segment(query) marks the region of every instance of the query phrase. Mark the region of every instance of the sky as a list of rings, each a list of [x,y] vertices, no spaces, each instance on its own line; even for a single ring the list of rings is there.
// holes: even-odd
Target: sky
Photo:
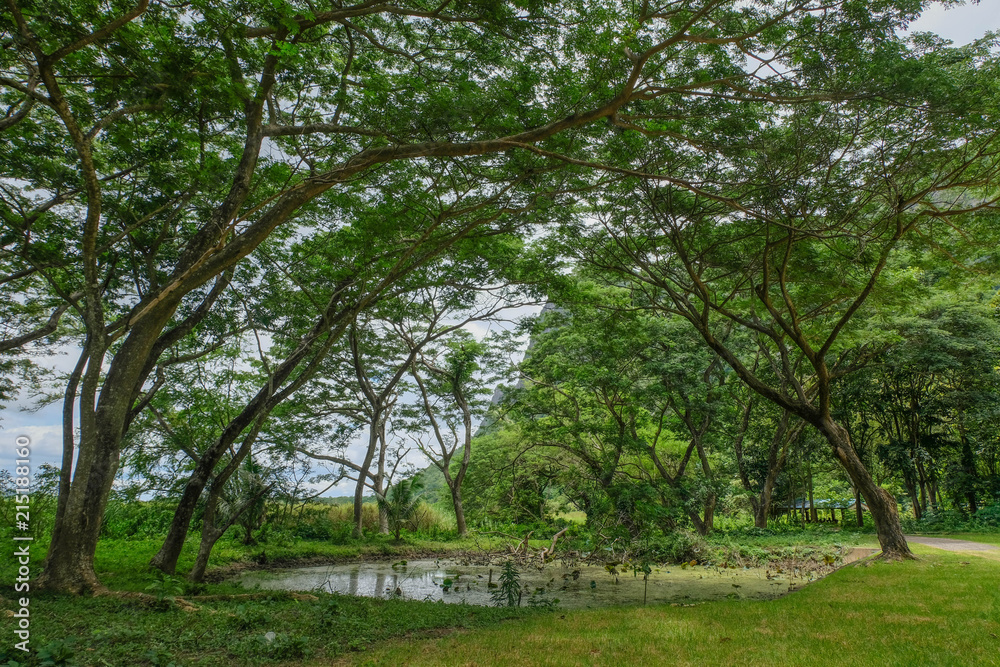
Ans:
[[[32,398],[23,393],[0,414],[0,468],[14,472],[14,441],[19,436],[27,436],[32,442],[32,465],[36,468],[43,463],[59,464],[61,457],[61,404],[57,402],[36,410],[25,410],[33,405]],[[978,4],[968,4],[947,9],[939,5],[932,6],[915,22],[909,26],[909,32],[933,32],[951,40],[957,45],[968,43],[990,30],[1000,30],[1000,0],[983,0]],[[46,365],[60,371],[69,372],[76,361],[76,350],[66,350],[46,360]],[[343,482],[325,495],[341,495],[353,493],[353,482]],[[362,453],[360,443],[350,447],[347,454],[360,458]]]
[[[957,45],[967,44],[990,30],[1000,30],[1000,0],[982,0],[977,4],[970,4],[946,9],[940,5],[935,5],[925,11],[921,17],[910,26],[910,32],[934,32],[953,41]]]

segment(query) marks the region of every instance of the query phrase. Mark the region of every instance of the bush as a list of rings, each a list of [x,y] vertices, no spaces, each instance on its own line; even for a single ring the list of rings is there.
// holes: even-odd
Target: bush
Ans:
[[[992,504],[979,509],[977,513],[972,515],[956,510],[928,510],[920,520],[905,517],[901,522],[905,532],[995,532],[1000,530],[1000,504]]]
[[[1000,528],[1000,503],[996,503],[982,508],[973,516],[973,521],[984,528],[995,529]]]
[[[702,537],[691,531],[676,531],[649,540],[637,555],[648,562],[669,562],[678,563],[704,559],[708,552],[708,545]]]
[[[101,538],[124,539],[157,537],[166,534],[173,519],[176,508],[174,503],[161,499],[149,501],[129,500],[114,497],[109,500],[101,528]]]

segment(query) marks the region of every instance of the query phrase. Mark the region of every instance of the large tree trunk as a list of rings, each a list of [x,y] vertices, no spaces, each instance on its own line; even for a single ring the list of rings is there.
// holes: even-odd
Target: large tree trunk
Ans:
[[[904,486],[905,486],[913,508],[914,518],[919,520],[922,516],[922,515],[917,488],[917,482],[911,473],[904,474]]]
[[[696,531],[699,535],[704,536],[708,534],[708,529],[701,517],[697,512],[691,511],[687,511],[688,515]]]
[[[109,437],[100,438],[94,433],[86,433],[81,441],[80,455],[72,484],[67,495],[59,529],[54,532],[41,574],[34,584],[35,588],[78,594],[88,591],[96,592],[104,589],[94,571],[94,559],[103,516],[119,462],[118,439]]]
[[[753,507],[754,521],[755,528],[761,528],[766,529],[768,526],[768,518],[770,509],[769,504],[765,504],[757,501]]]
[[[85,345],[76,365],[67,382],[67,386],[64,393],[62,434],[63,446],[56,511],[53,525],[52,540],[56,541],[63,524],[63,520],[68,502],[72,479],[72,469],[75,452],[75,442],[74,413],[77,392],[88,357],[86,353],[87,345]]]
[[[717,495],[714,493],[710,493],[706,499],[704,506],[704,517],[702,522],[704,531],[701,535],[706,535],[714,529],[714,514],[717,502]]]
[[[856,486],[854,490],[855,498],[855,504],[856,522],[858,527],[863,527],[864,525],[863,506],[862,508],[863,500],[860,492]]]
[[[920,491],[921,515],[927,511],[928,505],[928,495],[927,493],[928,481],[925,469],[922,461],[917,460],[917,469],[919,477]]]
[[[789,413],[785,412],[769,451],[768,472],[763,486],[755,503],[754,510],[755,527],[762,528],[767,528],[767,523],[770,513],[773,491],[777,478],[784,466],[790,444],[801,432],[804,422],[798,421],[792,428],[788,430]]]
[[[217,541],[260,496],[250,497],[222,526],[215,523],[220,499],[228,481],[251,452],[263,425],[263,416],[255,422],[250,431],[244,438],[239,448],[226,465],[212,481],[209,491],[205,514],[203,518],[202,535],[194,567],[189,575],[191,581],[200,582],[207,567],[209,557]],[[252,536],[248,529],[247,535],[248,541]],[[267,491],[262,491],[261,496]]]
[[[864,498],[875,523],[883,559],[910,559],[914,558],[907,544],[901,528],[896,500],[886,491],[877,485],[855,451],[846,430],[828,417],[820,421],[817,425],[833,449],[833,454],[848,473],[854,486]]]
[[[169,310],[158,317],[151,314],[135,328],[119,350],[102,384],[100,378],[105,350],[102,337],[88,353],[87,369],[83,377],[80,395],[81,429],[79,455],[68,493],[60,488],[60,495],[65,498],[59,527],[54,530],[42,573],[35,582],[35,588],[75,594],[103,589],[94,570],[94,559],[102,521],[120,459],[120,447],[132,403],[141,388],[146,360],[170,314]]]
[[[798,420],[790,427],[791,414],[785,409],[769,445],[767,475],[757,497],[750,500],[756,528],[767,528],[774,487],[778,476],[785,464],[790,443],[797,438],[804,425],[804,421]],[[751,482],[745,468],[742,445],[743,437],[749,422],[749,411],[745,409],[743,425],[736,444],[737,461],[741,480],[745,489],[751,492],[755,491]]]
[[[807,485],[809,508],[809,521],[813,523],[819,522],[818,521],[817,511],[814,500],[814,493],[813,476],[811,468],[811,463],[807,462]]]
[[[250,426],[255,434],[276,405],[310,377],[316,370],[316,365],[343,332],[343,328],[337,328],[351,311],[347,309],[337,310],[338,300],[335,296],[329,301],[323,315],[300,341],[296,348],[270,375],[251,400],[225,428],[220,436],[201,456],[187,482],[161,549],[152,558],[150,565],[168,574],[174,573],[196,506],[218,463],[245,430]],[[278,389],[315,349],[316,354],[295,380],[277,393]],[[330,331],[325,341],[320,342],[321,333]]]
[[[193,582],[200,583],[203,581],[210,556],[215,544],[221,538],[225,531],[218,529],[213,525],[204,525],[198,552],[192,569],[187,578]]]
[[[975,456],[972,450],[971,444],[967,436],[964,421],[964,416],[961,412],[959,415],[959,429],[961,444],[961,459],[963,471],[966,477],[966,490],[965,494],[969,507],[970,514],[976,514],[978,510],[976,488],[978,481],[978,474]]]

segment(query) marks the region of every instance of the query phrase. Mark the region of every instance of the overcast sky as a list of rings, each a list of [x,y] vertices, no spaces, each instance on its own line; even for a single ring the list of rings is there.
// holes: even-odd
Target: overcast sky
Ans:
[[[983,0],[978,4],[968,4],[947,9],[939,5],[934,5],[925,12],[918,21],[910,25],[910,32],[934,32],[953,41],[957,45],[966,44],[982,36],[988,31],[1000,30],[1000,0]]]
[[[12,401],[0,416],[0,467],[13,471],[14,459],[14,440],[17,436],[26,435],[32,440],[32,462],[35,467],[46,462],[58,465],[61,458],[61,405],[57,403],[33,412],[24,411],[20,408],[32,404],[28,397],[23,395],[16,401]],[[983,0],[978,4],[968,4],[948,9],[935,5],[908,28],[912,32],[934,32],[953,41],[957,45],[964,44],[984,35],[989,30],[1000,30],[1000,0]],[[49,366],[69,372],[76,360],[74,351],[46,360]],[[350,491],[347,483],[332,491],[329,495],[340,495]],[[350,451],[352,455],[360,452]]]

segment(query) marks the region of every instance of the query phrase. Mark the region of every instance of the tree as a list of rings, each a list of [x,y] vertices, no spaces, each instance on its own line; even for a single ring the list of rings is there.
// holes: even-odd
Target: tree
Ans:
[[[408,368],[416,387],[423,413],[410,424],[410,435],[419,449],[441,473],[449,492],[456,519],[457,532],[460,537],[467,536],[467,529],[462,490],[473,452],[473,418],[483,418],[490,405],[489,397],[500,374],[496,368],[502,361],[494,340],[478,341],[466,331],[455,331],[450,338],[433,350],[424,349]],[[429,421],[430,435],[420,433]],[[460,450],[462,458],[453,464],[453,459]],[[424,439],[433,441],[434,445],[428,445]],[[407,339],[411,349],[414,341]]]
[[[265,423],[271,412],[327,370],[326,359],[345,335],[352,344],[345,347],[360,398],[368,407],[361,410],[372,418],[367,459],[361,467],[355,506],[358,525],[365,476],[380,441],[384,446],[383,423],[406,364],[399,365],[379,391],[363,384],[368,376],[358,343],[356,322],[361,314],[387,300],[391,305],[382,308],[406,308],[393,298],[437,283],[450,283],[452,291],[461,291],[461,275],[488,276],[492,263],[482,265],[481,258],[506,251],[505,235],[515,235],[526,220],[519,218],[509,223],[497,220],[510,213],[492,196],[466,195],[448,200],[435,186],[441,175],[428,186],[421,181],[409,186],[399,183],[397,193],[407,192],[409,202],[362,208],[348,227],[336,222],[315,236],[282,251],[283,257],[268,256],[268,263],[277,266],[284,280],[276,280],[268,274],[259,279],[266,287],[248,317],[268,324],[273,343],[266,351],[258,344],[260,375],[257,392],[250,394],[242,409],[231,416],[223,430],[197,462],[188,479],[166,539],[150,564],[168,573],[174,569],[197,502],[220,461],[235,442],[244,440],[237,450],[238,457],[249,455],[256,437],[251,432]],[[261,285],[250,285],[240,292],[253,293]],[[413,237],[398,238],[401,233],[411,229]],[[395,223],[390,228],[384,223],[389,216]],[[447,331],[428,332],[432,338]]]
[[[617,286],[601,290],[578,278],[573,287],[560,293],[566,304],[550,311],[536,325],[527,356],[520,366],[523,388],[508,393],[506,421],[515,425],[527,444],[566,453],[558,461],[567,469],[563,487],[594,519],[598,506],[606,505],[633,537],[640,535],[643,522],[650,519],[667,527],[683,516],[703,535],[711,530],[720,487],[716,478],[717,448],[734,417],[723,365],[689,331],[673,322],[636,312]]]
[[[990,439],[981,426],[995,421],[1000,406],[997,402],[998,376],[998,331],[994,313],[968,280],[961,295],[926,284],[918,304],[907,313],[900,313],[887,321],[888,327],[899,339],[886,347],[852,387],[851,398],[855,410],[863,409],[882,437],[878,447],[879,456],[902,481],[917,520],[930,508],[938,507],[939,485],[960,501],[955,504],[976,513],[981,486],[976,443]]]
[[[778,411],[780,416],[772,415],[775,410],[766,410],[766,406],[761,406],[754,394],[737,398],[741,412],[740,422],[734,442],[734,451],[738,475],[745,490],[751,494],[750,501],[755,527],[767,528],[775,486],[787,460],[790,446],[801,434],[805,423],[799,419],[794,420],[787,410]],[[766,454],[760,451],[759,443],[767,443]],[[758,443],[756,447],[750,447],[754,443]]]
[[[660,127],[659,111],[648,117],[644,107],[656,99],[677,107],[665,117],[735,117],[750,102],[778,102],[834,96],[825,80],[792,75],[800,69],[844,71],[872,50],[883,52],[893,29],[916,15],[922,3],[898,0],[872,7],[854,0],[735,3],[728,0],[686,0],[661,8],[617,2],[503,4],[414,2],[347,6],[249,2],[234,5],[137,3],[125,9],[91,0],[64,0],[44,5],[8,0],[10,23],[5,25],[0,100],[9,110],[3,119],[2,276],[4,295],[25,295],[52,308],[21,319],[11,340],[26,340],[70,313],[80,330],[81,363],[66,385],[66,434],[74,433],[74,400],[79,399],[79,443],[66,436],[59,519],[38,586],[73,592],[101,588],[92,567],[102,514],[119,464],[122,442],[156,366],[171,347],[197,328],[229,286],[230,272],[275,233],[291,235],[359,205],[344,194],[354,182],[374,182],[387,164],[410,163],[435,171],[444,163],[460,163],[486,191],[516,172],[536,190],[554,164],[589,160],[590,147],[617,132],[653,131],[692,140],[686,128]],[[768,78],[761,71],[786,65],[791,74]]]
[[[531,445],[516,426],[494,421],[474,436],[468,472],[463,487],[463,507],[473,522],[486,526],[492,522],[505,523],[533,523],[546,520],[550,515],[549,498],[557,488],[562,464],[553,462],[554,456]]]
[[[403,381],[427,349],[475,322],[490,321],[501,316],[503,311],[530,303],[530,287],[520,284],[529,276],[536,261],[529,252],[515,259],[510,255],[522,246],[515,236],[495,235],[489,241],[489,247],[474,247],[474,252],[464,257],[454,254],[447,262],[431,267],[404,287],[410,290],[399,293],[369,311],[351,327],[349,338],[349,359],[333,359],[319,374],[314,401],[319,409],[346,415],[369,430],[368,444],[363,462],[351,462],[342,457],[301,449],[307,456],[340,464],[356,473],[355,508],[355,535],[360,538],[362,529],[361,512],[364,487],[369,484],[376,495],[382,494],[385,477],[385,457],[389,444],[386,434],[387,423],[402,393],[408,389]],[[370,472],[376,452],[379,456],[377,473]],[[463,400],[476,402],[462,389]],[[346,387],[353,396],[344,397]]]
[[[574,230],[575,238],[589,237],[589,243],[575,243],[580,259],[613,273],[615,281],[626,281],[649,310],[684,319],[754,392],[817,428],[868,504],[874,518],[885,558],[909,557],[894,498],[875,483],[844,428],[833,416],[832,382],[852,370],[849,351],[864,344],[858,324],[878,306],[899,298],[886,274],[889,259],[901,240],[917,227],[973,216],[994,206],[998,173],[996,133],[976,120],[944,128],[933,100],[916,111],[866,102],[834,102],[794,108],[786,117],[772,117],[724,160],[696,165],[701,193],[676,185],[668,152],[655,158],[663,165],[663,176],[632,180],[594,206],[601,223],[598,230]],[[753,337],[757,349],[751,356],[727,343],[726,335],[736,325]],[[972,187],[985,194],[970,205],[948,195]],[[757,359],[768,366],[770,380],[759,370]]]

